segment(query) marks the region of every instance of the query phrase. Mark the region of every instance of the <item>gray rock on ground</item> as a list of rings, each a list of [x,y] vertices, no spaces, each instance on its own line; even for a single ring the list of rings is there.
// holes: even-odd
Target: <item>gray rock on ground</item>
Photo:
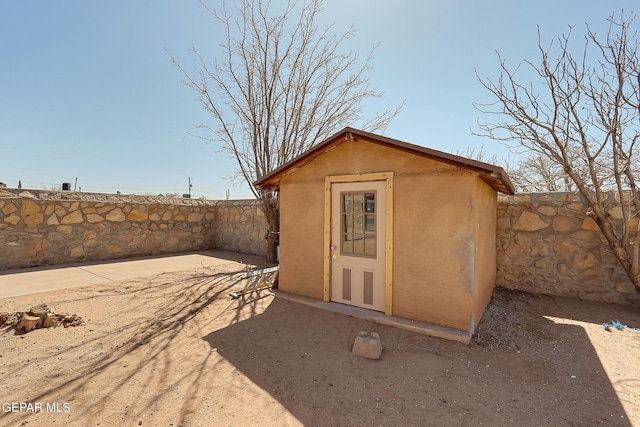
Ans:
[[[361,331],[356,338],[352,349],[352,353],[365,358],[379,360],[382,350],[381,340],[379,334],[375,332],[368,333],[365,331]]]

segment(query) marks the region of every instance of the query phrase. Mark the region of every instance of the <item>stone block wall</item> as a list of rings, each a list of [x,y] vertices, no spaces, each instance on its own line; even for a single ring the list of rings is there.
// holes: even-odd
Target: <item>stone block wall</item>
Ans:
[[[267,252],[266,234],[268,226],[258,200],[211,201],[188,199],[174,199],[152,196],[134,196],[6,189],[0,189],[0,269],[184,252],[217,248],[224,250],[263,255]],[[497,285],[506,288],[599,301],[640,305],[640,297],[610,251],[594,221],[586,215],[587,205],[580,195],[569,193],[528,193],[498,197],[497,240]],[[622,218],[618,208],[612,205],[610,214],[613,219]],[[637,217],[632,224],[634,231],[639,227]],[[615,194],[609,194],[610,201],[615,199]]]
[[[215,202],[189,199],[172,199],[148,196],[128,196],[81,193],[12,190],[4,189],[0,191],[0,269],[96,260],[113,259],[145,255],[154,255],[210,249],[215,247]]]
[[[595,221],[586,215],[588,207],[587,202],[577,193],[527,193],[508,197],[500,196],[498,202],[497,235],[497,286],[539,293],[575,297],[583,299],[636,305],[640,305],[640,295],[635,289],[611,252]],[[612,205],[609,213],[614,220],[622,218],[620,208]],[[638,218],[631,223],[633,230],[638,230]],[[616,195],[611,193],[606,196],[613,202]]]
[[[238,252],[262,255],[266,255],[267,251],[267,243],[265,236],[268,229],[267,221],[260,206],[261,202],[258,200],[227,200],[217,202],[216,206],[215,225],[215,247],[219,249]]]

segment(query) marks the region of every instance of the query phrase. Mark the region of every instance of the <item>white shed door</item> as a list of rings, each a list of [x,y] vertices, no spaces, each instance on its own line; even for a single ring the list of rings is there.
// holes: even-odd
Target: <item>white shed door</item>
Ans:
[[[331,191],[331,301],[343,303],[379,311],[385,311],[385,279],[386,187],[385,181],[370,181],[372,182],[332,183]]]

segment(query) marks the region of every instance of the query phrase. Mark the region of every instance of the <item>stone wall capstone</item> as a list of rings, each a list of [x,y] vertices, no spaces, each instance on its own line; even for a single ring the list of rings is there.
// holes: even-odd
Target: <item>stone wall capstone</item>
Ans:
[[[609,248],[595,221],[587,215],[588,205],[581,195],[573,193],[527,193],[498,197],[497,234],[497,286],[537,293],[574,297],[582,299],[636,305],[640,305],[640,295],[635,289]],[[617,194],[608,192],[607,197],[611,204],[609,214],[614,221],[622,218],[620,208],[613,204]],[[638,217],[630,222],[633,231],[638,231]]]

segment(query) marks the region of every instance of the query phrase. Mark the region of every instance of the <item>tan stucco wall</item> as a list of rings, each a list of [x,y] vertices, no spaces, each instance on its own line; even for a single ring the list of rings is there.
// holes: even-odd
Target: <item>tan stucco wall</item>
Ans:
[[[402,174],[396,178],[394,195],[396,199],[394,214],[394,286],[393,291],[394,315],[464,329],[468,325],[473,285],[473,238],[471,194],[474,176],[454,170],[448,173],[426,176]]]
[[[476,249],[475,276],[476,280],[474,302],[470,328],[474,330],[482,316],[494,290],[496,279],[496,223],[497,193],[478,178],[476,185],[475,203],[476,211],[474,216],[477,220],[476,229]]]
[[[287,179],[282,181],[280,195],[280,261],[279,289],[289,292],[322,300],[323,294],[323,217],[324,195],[324,176],[321,181],[300,179],[293,182]]]
[[[466,330],[474,327],[485,303],[474,300],[478,294],[484,302],[493,288],[493,283],[487,284],[495,270],[495,237],[490,237],[491,243],[477,241],[495,233],[495,195],[493,190],[476,176],[473,172],[374,143],[366,143],[362,139],[341,144],[281,179],[281,255],[280,288],[285,291],[320,299],[323,294],[323,250],[324,184],[325,176],[383,172],[394,172],[394,200],[393,315]],[[486,217],[492,208],[494,220],[477,221],[479,212]],[[477,288],[488,288],[479,293]]]

